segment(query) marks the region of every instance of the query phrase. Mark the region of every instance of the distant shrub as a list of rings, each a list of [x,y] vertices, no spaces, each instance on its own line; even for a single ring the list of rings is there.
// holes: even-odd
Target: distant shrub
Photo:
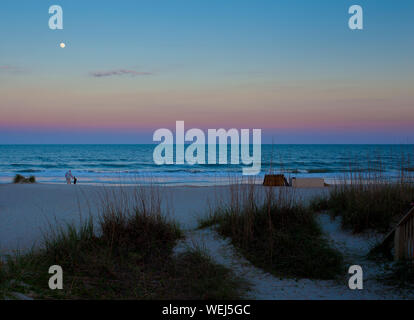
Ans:
[[[16,176],[14,178],[13,182],[16,183],[22,183],[25,178],[26,177],[24,177],[21,175],[20,174],[16,174]]]
[[[17,173],[13,180],[13,183],[35,183],[36,181],[36,180],[35,176],[31,176],[28,178],[25,177]]]

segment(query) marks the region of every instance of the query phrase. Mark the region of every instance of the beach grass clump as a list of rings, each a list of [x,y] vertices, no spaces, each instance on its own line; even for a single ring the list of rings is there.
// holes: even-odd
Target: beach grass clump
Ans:
[[[135,208],[135,213],[131,215],[126,215],[119,211],[115,212],[111,210],[104,212],[100,219],[101,235],[100,239],[107,246],[113,248],[113,254],[121,256],[126,253],[131,252],[138,252],[143,260],[150,259],[154,256],[159,257],[163,255],[169,256],[177,240],[183,237],[183,233],[175,223],[168,221],[162,214],[151,214],[145,213]]]
[[[54,226],[44,238],[44,249],[42,252],[44,260],[54,264],[58,264],[65,270],[72,272],[76,272],[81,264],[85,263],[89,258],[90,253],[97,249],[99,243],[99,239],[95,234],[95,226],[92,218],[89,218],[79,226],[72,224],[66,224],[63,226]]]
[[[13,183],[17,184],[20,183],[35,183],[36,181],[36,180],[35,176],[31,176],[27,178],[19,174],[16,174],[13,180]]]
[[[389,231],[409,209],[414,201],[414,182],[412,172],[408,170],[406,165],[402,165],[398,177],[390,177],[385,174],[384,168],[379,165],[378,166],[363,173],[357,169],[351,169],[350,173],[341,177],[331,189],[328,196],[323,198],[315,199],[311,202],[311,208],[316,211],[329,210],[333,216],[340,216],[343,229],[348,229],[355,233],[359,233],[367,231],[373,231],[381,233],[385,233]]]
[[[381,233],[385,233],[390,230],[407,211],[414,199],[414,185],[409,184],[389,183],[383,184],[353,184],[336,186],[331,192],[327,201],[327,206],[335,216],[341,216],[342,220],[342,226],[346,229],[350,229],[355,233],[360,233],[369,230],[374,230]]]
[[[5,299],[7,292],[7,276],[3,262],[0,259],[0,300]]]
[[[175,290],[179,294],[174,298],[179,299],[194,299],[194,297],[201,299],[217,300],[238,299],[243,297],[243,293],[250,287],[247,282],[235,276],[230,269],[216,263],[202,250],[196,248],[183,253],[179,255],[170,271],[171,278],[174,279],[174,288],[180,288]],[[185,280],[186,279],[191,279],[191,281]]]
[[[200,222],[201,226],[206,227],[216,224],[216,230],[222,235],[230,238],[234,246],[242,251],[244,256],[255,265],[278,276],[285,276],[297,278],[333,279],[343,272],[343,259],[341,253],[330,247],[328,241],[324,238],[314,212],[293,200],[294,197],[285,192],[282,188],[277,192],[270,191],[262,202],[253,191],[254,186],[240,187],[245,189],[240,191],[240,195],[232,196],[232,200],[226,205],[213,212],[208,218]]]
[[[77,299],[228,299],[240,298],[242,294],[241,283],[233,277],[231,271],[214,263],[206,256],[193,249],[178,255],[174,254],[173,249],[178,240],[184,236],[177,224],[162,215],[159,194],[137,194],[132,198],[126,199],[121,192],[117,192],[115,199],[105,195],[100,218],[96,223],[92,218],[83,221],[80,225],[70,224],[60,227],[54,227],[45,236],[44,245],[41,249],[10,257],[7,262],[7,279],[15,279],[17,283],[25,283],[27,287],[14,289],[38,298]],[[64,275],[64,290],[49,290],[48,285],[50,275],[48,271],[51,265],[58,265],[62,267]]]
[[[329,205],[328,198],[323,196],[318,196],[316,197],[315,197],[310,200],[309,207],[312,211],[317,212],[325,211],[329,209]]]
[[[315,199],[312,204],[313,209],[317,211],[325,210],[329,210],[333,216],[341,216],[342,228],[351,230],[355,233],[359,233],[367,231],[373,231],[381,233],[387,233],[398,222],[411,206],[414,201],[414,179],[410,157],[403,153],[397,156],[400,166],[396,175],[390,176],[380,155],[373,161],[368,161],[368,168],[363,170],[351,164],[349,172],[339,179],[331,189],[329,195],[325,198]]]

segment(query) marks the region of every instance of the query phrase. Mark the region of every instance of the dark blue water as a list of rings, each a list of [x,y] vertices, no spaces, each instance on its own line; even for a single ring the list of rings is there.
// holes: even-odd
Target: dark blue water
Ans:
[[[229,176],[241,176],[243,165],[188,165],[168,165],[158,166],[153,161],[153,151],[156,145],[0,145],[0,182],[11,182],[13,176],[20,174],[27,176],[34,175],[39,182],[64,183],[64,174],[69,168],[78,179],[80,183],[112,183],[116,184],[139,183],[144,177],[156,183],[169,184],[184,184],[199,185],[222,184],[229,181]],[[414,157],[414,145],[274,145],[262,145],[262,167],[259,179],[272,168],[273,171],[286,173],[291,176],[316,176],[328,178],[334,178],[339,177],[351,169],[363,172],[375,168],[383,170],[389,176],[397,175],[402,165],[402,156],[404,156],[403,166],[413,168],[411,161]]]

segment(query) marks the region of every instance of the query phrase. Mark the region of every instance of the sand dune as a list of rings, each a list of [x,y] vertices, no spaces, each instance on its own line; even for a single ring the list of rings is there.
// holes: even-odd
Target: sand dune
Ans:
[[[65,222],[79,222],[81,217],[85,218],[90,214],[97,217],[102,201],[102,197],[106,194],[133,194],[136,187],[128,186],[121,187],[101,186],[44,184],[24,185],[5,184],[0,186],[0,253],[5,254],[17,249],[24,250],[41,244],[42,232],[47,231],[50,226],[54,227],[57,223],[61,224]],[[164,208],[172,219],[178,222],[183,229],[191,229],[196,227],[198,218],[207,213],[209,206],[215,206],[219,200],[227,201],[230,196],[230,186],[190,187],[159,187],[160,194],[162,194]],[[285,189],[289,192],[294,192],[297,198],[308,199],[315,195],[326,192],[326,189],[317,189]],[[257,192],[264,194],[265,188],[258,185]]]
[[[209,206],[214,207],[221,201],[230,200],[232,186],[216,186],[214,187],[159,187],[158,192],[163,198],[164,211],[185,230],[186,238],[179,242],[175,249],[176,253],[193,246],[203,248],[216,262],[229,268],[238,276],[248,281],[252,287],[247,297],[256,299],[413,299],[413,290],[392,291],[390,287],[377,280],[378,274],[382,273],[380,266],[366,259],[366,255],[375,239],[369,239],[362,236],[356,236],[342,230],[338,221],[332,221],[327,215],[320,215],[319,221],[328,240],[343,253],[347,264],[362,264],[367,272],[363,291],[350,291],[346,284],[331,280],[321,280],[278,278],[255,267],[237,252],[228,239],[220,238],[212,229],[196,230],[198,219],[207,213]],[[0,254],[7,254],[17,249],[24,250],[41,245],[42,232],[68,221],[77,223],[90,214],[97,217],[104,198],[111,197],[125,204],[122,199],[131,198],[137,190],[134,186],[121,187],[43,184],[27,185],[10,185],[0,185]],[[307,201],[313,197],[328,192],[328,188],[296,189],[283,187],[272,189],[276,192],[287,192],[300,201]],[[263,196],[268,189],[257,185],[256,190],[258,194]],[[146,192],[153,190],[149,187],[143,187]]]

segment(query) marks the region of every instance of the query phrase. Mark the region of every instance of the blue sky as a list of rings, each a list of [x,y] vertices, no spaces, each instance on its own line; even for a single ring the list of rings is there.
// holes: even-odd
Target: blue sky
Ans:
[[[162,127],[174,127],[176,120],[185,120],[189,127],[214,128],[262,128],[267,141],[274,137],[282,142],[299,143],[365,142],[370,143],[414,142],[413,80],[414,76],[414,1],[367,0],[363,1],[296,1],[194,1],[175,0],[165,1],[16,1],[2,0],[0,4],[0,135],[0,143],[70,143],[89,142],[150,143],[152,130]],[[364,8],[364,31],[351,31],[348,27],[348,7],[355,3]],[[63,7],[64,30],[49,30],[48,25],[48,9],[53,3]],[[65,50],[58,47],[60,42],[66,42]]]

